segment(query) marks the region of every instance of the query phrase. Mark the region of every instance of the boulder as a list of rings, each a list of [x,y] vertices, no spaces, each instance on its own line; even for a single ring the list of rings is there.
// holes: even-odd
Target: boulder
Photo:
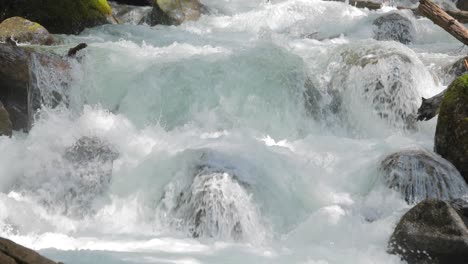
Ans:
[[[26,174],[18,179],[15,186],[15,191],[28,193],[45,208],[53,214],[61,214],[72,218],[81,219],[96,212],[96,208],[100,206],[108,197],[107,192],[110,187],[112,178],[113,162],[119,155],[112,145],[104,140],[97,137],[82,137],[66,148],[59,154],[57,158],[46,160],[41,169],[31,174]],[[57,182],[63,183],[57,186]],[[53,163],[53,167],[48,165]]]
[[[61,180],[71,183],[67,189],[49,192],[59,201],[50,201],[50,203],[59,202],[63,208],[62,213],[72,216],[81,217],[93,211],[92,205],[95,199],[102,195],[106,192],[110,185],[112,177],[113,162],[119,155],[112,145],[102,139],[95,137],[82,137],[66,150],[64,155],[65,161],[63,172]]]
[[[445,93],[444,98],[440,107],[435,137],[435,151],[454,165],[465,179],[468,182],[468,75],[466,74],[454,80]]]
[[[12,241],[4,238],[0,238],[0,263],[5,264],[58,264],[53,261],[42,256],[36,252],[32,250],[15,243]]]
[[[114,17],[121,23],[139,24],[140,22],[152,12],[152,6],[136,6],[123,4],[119,4],[115,2],[110,2],[110,4],[112,8]]]
[[[13,16],[19,16],[39,23],[48,29],[51,33],[58,34],[75,34],[80,32],[86,28],[108,23],[112,20],[112,11],[106,0],[62,0],[58,1],[54,0],[0,0],[0,21]]]
[[[196,20],[200,17],[202,13],[204,8],[202,4],[197,0],[154,0],[153,11],[142,21],[144,22],[153,25],[161,24],[166,25],[178,25],[186,21],[191,21]]]
[[[7,38],[11,38],[18,42],[23,43],[28,43],[36,45],[49,45],[53,44],[54,40],[48,31],[44,27],[39,24],[20,17],[13,17],[3,21],[0,25],[0,41],[6,41]]]
[[[389,252],[395,254],[399,255],[410,264],[423,264],[427,263],[442,264],[465,264],[468,259],[468,229],[466,225],[467,218],[466,211],[466,205],[461,206],[457,204],[454,206],[450,203],[446,201],[428,199],[420,203],[414,207],[403,216],[394,231],[389,242]]]
[[[32,124],[34,115],[45,101],[43,100],[52,96],[45,92],[45,88],[51,89],[52,76],[41,76],[39,69],[44,69],[50,74],[54,74],[58,75],[57,86],[65,85],[69,77],[69,64],[59,56],[51,53],[41,53],[29,48],[24,48],[16,46],[15,44],[8,43],[6,44],[0,44],[0,88],[0,100],[9,114],[13,130],[19,130],[28,131]],[[42,92],[40,88],[44,88]]]
[[[378,122],[382,121],[391,128],[412,131],[418,128],[416,122],[418,103],[421,97],[417,88],[419,79],[413,76],[421,76],[418,70],[421,65],[401,44],[394,43],[390,44],[373,41],[371,43],[346,45],[339,48],[330,60],[334,63],[330,63],[326,71],[332,78],[324,84],[324,80],[307,78],[304,85],[305,89],[306,106],[311,115],[325,123],[329,126],[334,127],[339,123],[354,132],[363,133],[372,133],[373,128],[369,126],[369,118]],[[363,120],[363,115],[367,116]]]
[[[415,28],[413,24],[410,19],[399,13],[394,12],[385,14],[376,19],[373,23],[374,27],[374,38],[377,40],[382,40],[389,41],[391,40],[400,42],[404,44],[408,44],[414,41],[415,32]]]
[[[392,154],[384,158],[380,165],[379,169],[382,177],[386,185],[390,188],[400,192],[408,203],[416,203],[428,198],[432,198],[442,200],[450,200],[460,198],[468,193],[468,186],[458,171],[451,163],[432,152],[422,149],[407,149]]]
[[[5,109],[1,101],[0,102],[0,136],[4,135],[5,136],[11,136],[12,134],[12,125],[8,111]]]

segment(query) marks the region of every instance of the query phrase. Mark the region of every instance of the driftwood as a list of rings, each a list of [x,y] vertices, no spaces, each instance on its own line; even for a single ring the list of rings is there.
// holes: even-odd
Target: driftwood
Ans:
[[[370,10],[377,10],[382,8],[382,4],[370,1],[354,0],[349,0],[349,4],[358,8],[366,8]],[[454,10],[444,10],[447,14],[451,16],[457,20],[462,23],[468,23],[468,11]],[[424,16],[420,11],[418,8],[414,8],[403,6],[396,6],[397,9],[402,10],[410,10],[417,16]],[[325,0],[328,1],[335,1],[344,2],[344,0]]]
[[[420,4],[418,8],[419,12],[424,16],[428,18],[443,29],[463,43],[463,44],[468,45],[468,30],[459,22],[435,4],[429,0],[420,0]]]

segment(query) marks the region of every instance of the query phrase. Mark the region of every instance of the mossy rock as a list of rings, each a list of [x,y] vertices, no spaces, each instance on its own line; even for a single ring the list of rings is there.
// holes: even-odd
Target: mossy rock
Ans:
[[[458,78],[450,85],[445,94],[440,108],[435,137],[435,151],[443,157],[453,163],[467,182],[468,182],[468,73]]]
[[[197,0],[154,0],[154,5],[153,10],[149,17],[143,21],[151,25],[163,24],[166,25],[178,25],[184,22],[197,20],[201,15],[204,8],[202,4]]]
[[[54,39],[47,30],[47,29],[39,24],[20,17],[13,17],[3,21],[0,25],[0,40],[4,41],[8,38],[12,38],[12,39],[21,43],[27,43],[39,45],[50,45],[54,43]]]
[[[77,34],[87,27],[91,27],[107,23],[112,15],[112,11],[106,0],[19,0],[12,1],[10,0],[0,0],[0,21],[13,16],[20,16],[39,23],[48,29],[52,33]]]

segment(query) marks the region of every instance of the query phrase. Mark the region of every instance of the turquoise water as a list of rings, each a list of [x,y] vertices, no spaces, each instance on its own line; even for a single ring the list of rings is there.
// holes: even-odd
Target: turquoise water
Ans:
[[[399,258],[386,253],[386,244],[398,220],[410,207],[399,194],[385,187],[378,173],[378,163],[388,154],[410,147],[432,148],[436,121],[409,124],[407,117],[415,113],[422,96],[428,97],[441,91],[447,84],[441,69],[464,55],[459,43],[426,19],[409,16],[416,29],[414,43],[407,46],[399,43],[373,40],[372,22],[383,13],[393,11],[389,7],[379,11],[361,10],[342,3],[313,0],[260,1],[203,1],[212,11],[199,20],[177,26],[107,25],[87,30],[78,36],[61,36],[66,43],[56,48],[58,53],[81,42],[89,44],[71,70],[73,83],[65,89],[54,72],[43,71],[42,92],[58,91],[69,98],[69,105],[52,109],[46,105],[37,116],[35,125],[28,135],[17,131],[12,138],[0,137],[0,235],[38,250],[45,255],[68,264],[89,263],[344,263],[400,263]],[[97,137],[109,143],[119,154],[112,166],[112,175],[107,184],[95,185],[101,175],[86,168],[71,170],[63,165],[66,149],[82,136]],[[382,97],[391,97],[391,103],[380,103]]]

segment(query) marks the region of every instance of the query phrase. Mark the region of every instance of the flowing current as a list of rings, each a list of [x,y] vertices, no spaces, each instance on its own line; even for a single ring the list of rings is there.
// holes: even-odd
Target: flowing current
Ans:
[[[70,264],[95,263],[300,263],[304,264],[349,263],[401,263],[400,258],[386,253],[387,242],[398,220],[410,207],[402,194],[386,186],[380,174],[379,164],[388,155],[411,147],[432,150],[436,121],[414,122],[415,114],[423,96],[427,98],[443,90],[454,77],[445,69],[467,53],[458,42],[427,19],[402,11],[412,26],[410,44],[375,40],[375,19],[396,10],[388,6],[378,11],[359,9],[343,3],[314,0],[204,0],[209,12],[196,21],[177,26],[107,25],[87,30],[78,36],[61,36],[64,44],[51,48],[60,53],[82,41],[90,45],[72,66],[70,86],[61,85],[64,77],[37,66],[38,80],[45,102],[30,133],[15,132],[12,138],[0,137],[0,235],[37,250],[48,257]],[[48,103],[56,93],[62,94],[62,103],[53,109]],[[408,6],[416,1],[394,1]],[[87,146],[91,146],[90,153],[80,153]],[[450,1],[439,1],[448,6],[454,6]]]

